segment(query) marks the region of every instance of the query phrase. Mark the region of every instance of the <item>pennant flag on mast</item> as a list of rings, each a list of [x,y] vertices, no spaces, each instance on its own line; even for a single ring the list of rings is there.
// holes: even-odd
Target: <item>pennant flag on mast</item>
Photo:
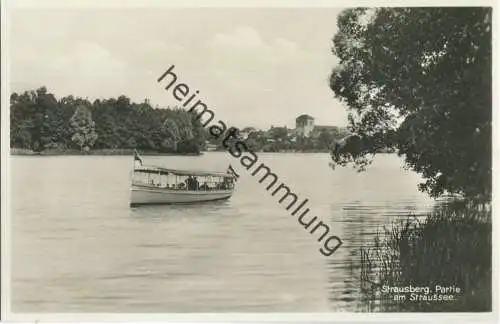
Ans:
[[[239,177],[239,176],[235,171],[231,165],[229,165],[227,172],[229,174],[233,175],[235,178],[236,179],[240,178]]]
[[[142,160],[137,151],[138,150],[134,150],[134,162],[137,161],[141,164],[139,165],[142,165]]]

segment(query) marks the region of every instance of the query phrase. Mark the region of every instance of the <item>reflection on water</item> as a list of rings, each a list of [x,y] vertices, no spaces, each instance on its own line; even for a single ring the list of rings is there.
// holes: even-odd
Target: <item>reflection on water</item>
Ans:
[[[360,279],[360,271],[361,249],[363,247],[367,248],[373,245],[373,240],[376,235],[384,232],[384,226],[390,227],[393,224],[406,216],[412,215],[417,216],[422,215],[431,209],[431,204],[418,207],[413,204],[405,205],[404,201],[389,207],[386,205],[379,205],[375,204],[367,206],[359,206],[359,204],[344,206],[342,214],[342,218],[336,221],[342,224],[342,230],[344,242],[342,258],[334,258],[327,260],[329,272],[329,286],[330,290],[329,299],[334,310],[337,311],[369,311],[368,306],[374,306],[363,303],[361,291],[362,283]]]
[[[343,226],[345,256],[341,259],[332,259],[328,260],[330,291],[330,295],[329,299],[338,311],[366,311],[373,310],[373,305],[369,305],[363,302],[362,298],[367,296],[361,293],[362,283],[360,279],[361,262],[361,247],[366,248],[372,246],[374,237],[378,234],[384,232],[384,226],[390,227],[393,224],[408,215],[419,216],[414,210],[414,206],[403,207],[400,211],[394,210],[388,210],[375,205],[368,208],[345,207],[341,222]],[[419,214],[424,214],[425,211],[423,207]]]
[[[12,310],[16,312],[313,312],[362,310],[359,277],[354,260],[359,259],[359,248],[372,242],[374,234],[385,224],[409,214],[420,214],[432,208],[433,203],[415,189],[420,177],[402,169],[400,159],[391,155],[381,155],[367,173],[359,174],[349,169],[330,170],[328,154],[260,154],[260,158],[302,199],[309,198],[311,213],[330,225],[332,234],[338,235],[344,243],[331,257],[325,257],[319,251],[321,244],[309,233],[261,185],[241,167],[236,170],[240,175],[234,196],[228,201],[206,203],[198,205],[128,207],[128,176],[132,162],[130,157],[13,157],[11,161],[12,170],[11,199],[13,298]],[[210,153],[200,157],[145,157],[146,162],[172,167],[225,170],[229,162],[239,167],[229,155],[224,153]]]

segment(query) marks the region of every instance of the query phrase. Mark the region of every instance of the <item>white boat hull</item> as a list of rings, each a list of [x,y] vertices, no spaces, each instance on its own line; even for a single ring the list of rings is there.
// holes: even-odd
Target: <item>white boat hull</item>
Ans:
[[[232,196],[233,190],[196,191],[180,190],[176,190],[143,186],[132,185],[130,194],[131,194],[130,206],[153,204],[171,204],[194,203],[221,200],[230,198]]]

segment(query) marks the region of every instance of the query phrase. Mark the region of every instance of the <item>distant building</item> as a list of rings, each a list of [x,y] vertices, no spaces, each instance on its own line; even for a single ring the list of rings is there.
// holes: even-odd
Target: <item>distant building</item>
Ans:
[[[299,136],[305,137],[309,137],[310,133],[313,131],[314,127],[314,118],[306,114],[303,114],[296,118],[296,128],[294,133]]]
[[[322,132],[326,132],[338,136],[347,132],[347,130],[340,128],[336,126],[320,125],[314,125],[314,119],[311,115],[303,114],[296,118],[296,128],[292,132],[292,139],[294,140],[298,137],[308,137],[317,138]]]
[[[240,135],[241,135],[243,139],[247,139],[250,134],[257,131],[257,129],[253,127],[246,127],[242,130],[240,131]]]

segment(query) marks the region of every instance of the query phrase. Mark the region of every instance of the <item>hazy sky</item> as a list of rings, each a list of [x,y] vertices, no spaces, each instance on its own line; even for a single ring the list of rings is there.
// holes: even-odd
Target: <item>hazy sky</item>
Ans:
[[[272,125],[294,127],[294,118],[303,113],[312,114],[318,124],[342,126],[346,124],[345,108],[335,99],[328,85],[329,75],[337,60],[331,52],[332,38],[336,30],[336,18],[341,9],[325,8],[312,9],[296,8],[282,9],[262,8],[223,9],[219,8],[191,9],[172,8],[146,9],[16,9],[9,13],[9,51],[11,91],[23,91],[44,85],[58,97],[71,94],[92,99],[114,97],[124,94],[137,102],[149,97],[153,106],[174,105],[178,102],[155,81],[172,64],[180,82],[186,83],[192,91],[199,90],[199,96],[216,114],[216,118],[241,127],[250,125],[265,129]]]

